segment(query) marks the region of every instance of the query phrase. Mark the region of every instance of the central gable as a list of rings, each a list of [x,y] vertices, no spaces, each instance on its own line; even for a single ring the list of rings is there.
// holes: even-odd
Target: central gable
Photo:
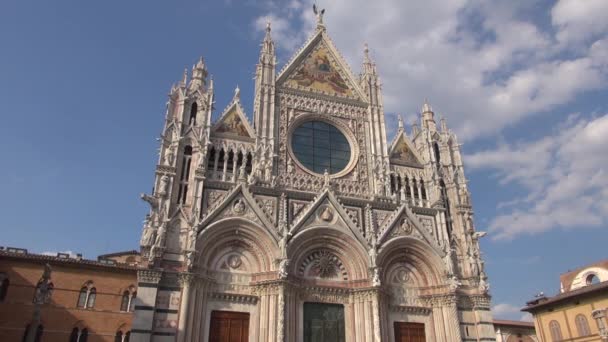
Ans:
[[[389,151],[390,159],[393,164],[422,168],[423,166],[421,159],[413,145],[405,135],[400,131],[397,138],[392,145]]]
[[[278,77],[277,84],[284,87],[294,89],[327,95],[355,99],[363,99],[364,97],[346,63],[340,56],[333,44],[325,35],[324,31],[319,31],[300,51],[284,69]]]

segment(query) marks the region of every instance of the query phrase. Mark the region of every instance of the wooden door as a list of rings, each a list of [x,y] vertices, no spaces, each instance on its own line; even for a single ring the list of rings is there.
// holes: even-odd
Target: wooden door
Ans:
[[[425,327],[423,323],[396,322],[394,324],[395,342],[425,342]]]
[[[248,342],[249,313],[220,311],[213,311],[211,315],[209,342]]]

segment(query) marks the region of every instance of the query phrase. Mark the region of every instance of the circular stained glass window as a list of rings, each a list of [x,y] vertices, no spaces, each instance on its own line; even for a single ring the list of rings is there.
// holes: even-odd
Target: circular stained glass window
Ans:
[[[347,139],[341,131],[331,124],[321,121],[309,121],[300,125],[294,130],[291,143],[293,152],[300,163],[311,171],[319,174],[323,174],[327,170],[329,174],[334,174],[344,170],[350,161],[351,153],[351,148]]]

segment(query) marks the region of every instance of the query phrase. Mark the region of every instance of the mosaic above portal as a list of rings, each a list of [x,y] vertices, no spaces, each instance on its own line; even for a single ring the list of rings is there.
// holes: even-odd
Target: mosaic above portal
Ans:
[[[287,79],[286,85],[291,87],[298,88],[302,87],[309,91],[324,92],[330,94],[349,96],[353,94],[351,89],[338,70],[339,68],[325,44],[321,42],[302,62],[292,74]]]
[[[403,139],[404,138],[400,138],[400,140],[397,144],[392,152],[390,158],[412,164],[420,164],[414,153]]]
[[[239,136],[246,137],[250,137],[247,129],[240,115],[238,115],[236,107],[233,107],[225,116],[221,122],[219,122],[215,129],[215,132],[220,133],[234,134]]]

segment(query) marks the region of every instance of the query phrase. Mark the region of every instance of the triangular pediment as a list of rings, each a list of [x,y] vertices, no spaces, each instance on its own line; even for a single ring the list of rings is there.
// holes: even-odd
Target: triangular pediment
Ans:
[[[343,230],[356,239],[364,246],[368,244],[357,226],[352,220],[347,212],[337,199],[331,190],[325,189],[317,198],[302,209],[299,214],[294,220],[290,230],[291,235],[295,236],[300,231],[308,227],[323,226],[328,226]]]
[[[360,88],[347,63],[341,56],[324,30],[317,32],[291,60],[282,71],[277,79],[277,85],[287,88],[333,96],[361,100],[365,98],[364,94]]]
[[[270,219],[256,201],[253,196],[243,184],[239,184],[226,195],[222,200],[222,202],[210,210],[208,214],[204,216],[199,225],[199,231],[213,222],[229,218],[240,218],[254,223],[267,229],[273,237],[278,240],[278,235]]]
[[[425,242],[434,248],[440,254],[442,253],[440,248],[436,241],[431,234],[428,228],[421,222],[420,218],[411,212],[405,203],[404,203],[386,220],[384,225],[379,227],[379,234],[378,243],[381,245],[394,238],[401,237],[411,237]]]
[[[240,99],[236,96],[225,110],[218,120],[213,126],[211,131],[213,135],[217,135],[229,138],[246,139],[254,139],[255,135],[254,131],[249,122],[240,103]]]
[[[395,164],[414,167],[421,168],[423,167],[422,159],[419,155],[413,144],[401,130],[391,146],[389,153],[390,158],[392,163]]]

